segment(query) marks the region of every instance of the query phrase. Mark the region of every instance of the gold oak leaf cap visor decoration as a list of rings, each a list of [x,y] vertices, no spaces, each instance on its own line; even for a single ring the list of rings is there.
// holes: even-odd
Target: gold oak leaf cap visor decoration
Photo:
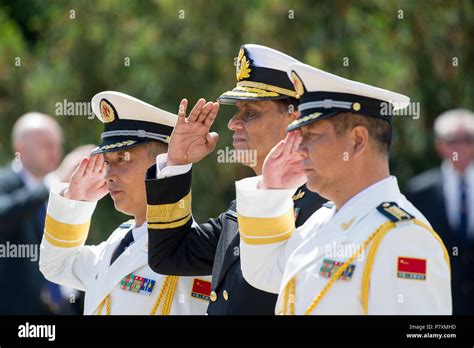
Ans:
[[[169,138],[177,121],[177,115],[167,112],[126,94],[113,91],[106,91],[96,94],[92,99],[92,109],[97,118],[104,124],[104,130],[101,136],[102,141],[100,145],[91,152],[94,154],[123,150],[150,141],[160,141],[165,143],[169,143]]]
[[[302,63],[298,63],[289,65],[288,76],[293,84],[299,100],[298,109],[300,113],[299,118],[290,124],[286,131],[292,131],[318,120],[329,118],[340,113],[349,112],[382,119],[390,123],[394,111],[406,108],[409,104],[410,98],[404,95],[362,83],[340,77]]]
[[[223,104],[234,104],[240,100],[248,100],[253,101],[282,99],[296,96],[296,93],[291,82],[286,73],[289,65],[293,63],[298,63],[297,60],[283,53],[268,47],[252,44],[246,44],[241,47],[235,64],[236,68],[236,76],[237,84],[235,88],[222,94],[217,100]]]

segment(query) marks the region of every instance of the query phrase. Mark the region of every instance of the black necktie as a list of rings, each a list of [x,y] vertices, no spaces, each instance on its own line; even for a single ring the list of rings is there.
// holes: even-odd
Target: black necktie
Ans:
[[[463,242],[467,239],[468,224],[468,220],[467,197],[467,190],[465,178],[462,176],[460,179],[460,192],[459,190],[460,198],[460,218],[458,230],[459,237],[460,237]]]
[[[111,266],[113,263],[125,250],[128,247],[134,242],[133,235],[132,233],[133,229],[130,229],[122,239],[116,249],[113,251],[110,263]]]

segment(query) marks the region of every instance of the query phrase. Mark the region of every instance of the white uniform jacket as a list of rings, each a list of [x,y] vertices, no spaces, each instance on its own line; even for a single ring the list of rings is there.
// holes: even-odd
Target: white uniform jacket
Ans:
[[[243,275],[250,284],[262,290],[279,294],[276,310],[278,314],[452,314],[449,256],[443,243],[420,212],[400,193],[396,178],[391,176],[374,184],[353,197],[337,211],[331,202],[313,214],[304,225],[295,230],[291,197],[294,190],[272,190],[256,189],[261,176],[237,181],[237,208],[241,239],[241,260]]]
[[[112,314],[135,315],[161,314],[182,315],[186,314],[205,315],[208,304],[211,282],[211,277],[180,277],[160,275],[152,271],[148,265],[148,237],[146,223],[139,227],[135,227],[133,220],[127,224],[123,224],[113,232],[107,240],[98,245],[84,245],[88,234],[90,222],[96,203],[70,200],[57,194],[66,186],[62,183],[51,190],[46,219],[44,234],[40,249],[40,270],[48,280],[80,290],[85,291],[85,299],[84,314]],[[134,242],[110,265],[111,256],[123,237],[133,227]]]

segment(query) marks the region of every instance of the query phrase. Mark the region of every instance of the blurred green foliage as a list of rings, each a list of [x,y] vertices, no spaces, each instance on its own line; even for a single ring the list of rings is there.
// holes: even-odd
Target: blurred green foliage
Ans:
[[[242,43],[258,43],[283,51],[306,63],[343,76],[403,93],[421,104],[421,117],[417,120],[406,116],[395,117],[395,136],[391,160],[392,172],[399,177],[402,184],[412,175],[437,164],[438,160],[432,148],[432,122],[441,111],[456,107],[473,108],[474,44],[474,6],[472,1],[381,1],[241,0],[148,1],[112,0],[51,1],[29,0],[1,0],[0,5],[0,165],[11,161],[10,131],[15,120],[24,113],[35,110],[51,114],[61,123],[66,136],[66,152],[84,143],[97,143],[102,129],[99,121],[82,116],[55,116],[55,104],[64,100],[75,102],[88,102],[95,93],[105,90],[116,90],[129,94],[167,110],[175,112],[181,98],[187,97],[192,104],[200,97],[214,99],[235,85],[234,59]],[[233,164],[218,164],[214,153],[195,166],[193,184],[195,217],[201,221],[224,210],[234,195],[234,180],[252,174],[246,167]],[[101,202],[93,220],[89,242],[101,241],[126,217],[114,211],[111,200],[107,198]],[[231,147],[231,132],[227,130],[227,122],[234,109],[224,105],[213,128],[221,135],[218,148]],[[16,58],[21,58],[21,66],[15,66]],[[127,56],[131,66],[124,64]]]

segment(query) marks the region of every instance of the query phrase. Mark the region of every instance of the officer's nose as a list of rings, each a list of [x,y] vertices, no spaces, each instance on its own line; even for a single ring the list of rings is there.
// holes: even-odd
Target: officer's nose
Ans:
[[[238,115],[234,115],[229,121],[228,124],[228,128],[233,131],[243,129],[243,123],[241,119],[236,116]]]
[[[111,164],[107,164],[107,167],[105,177],[104,177],[106,181],[110,181],[112,182],[116,181],[116,174],[115,167],[112,165]]]
[[[307,142],[304,137],[302,139],[296,150],[298,154],[300,154],[303,158],[303,159],[308,157],[308,151]]]

